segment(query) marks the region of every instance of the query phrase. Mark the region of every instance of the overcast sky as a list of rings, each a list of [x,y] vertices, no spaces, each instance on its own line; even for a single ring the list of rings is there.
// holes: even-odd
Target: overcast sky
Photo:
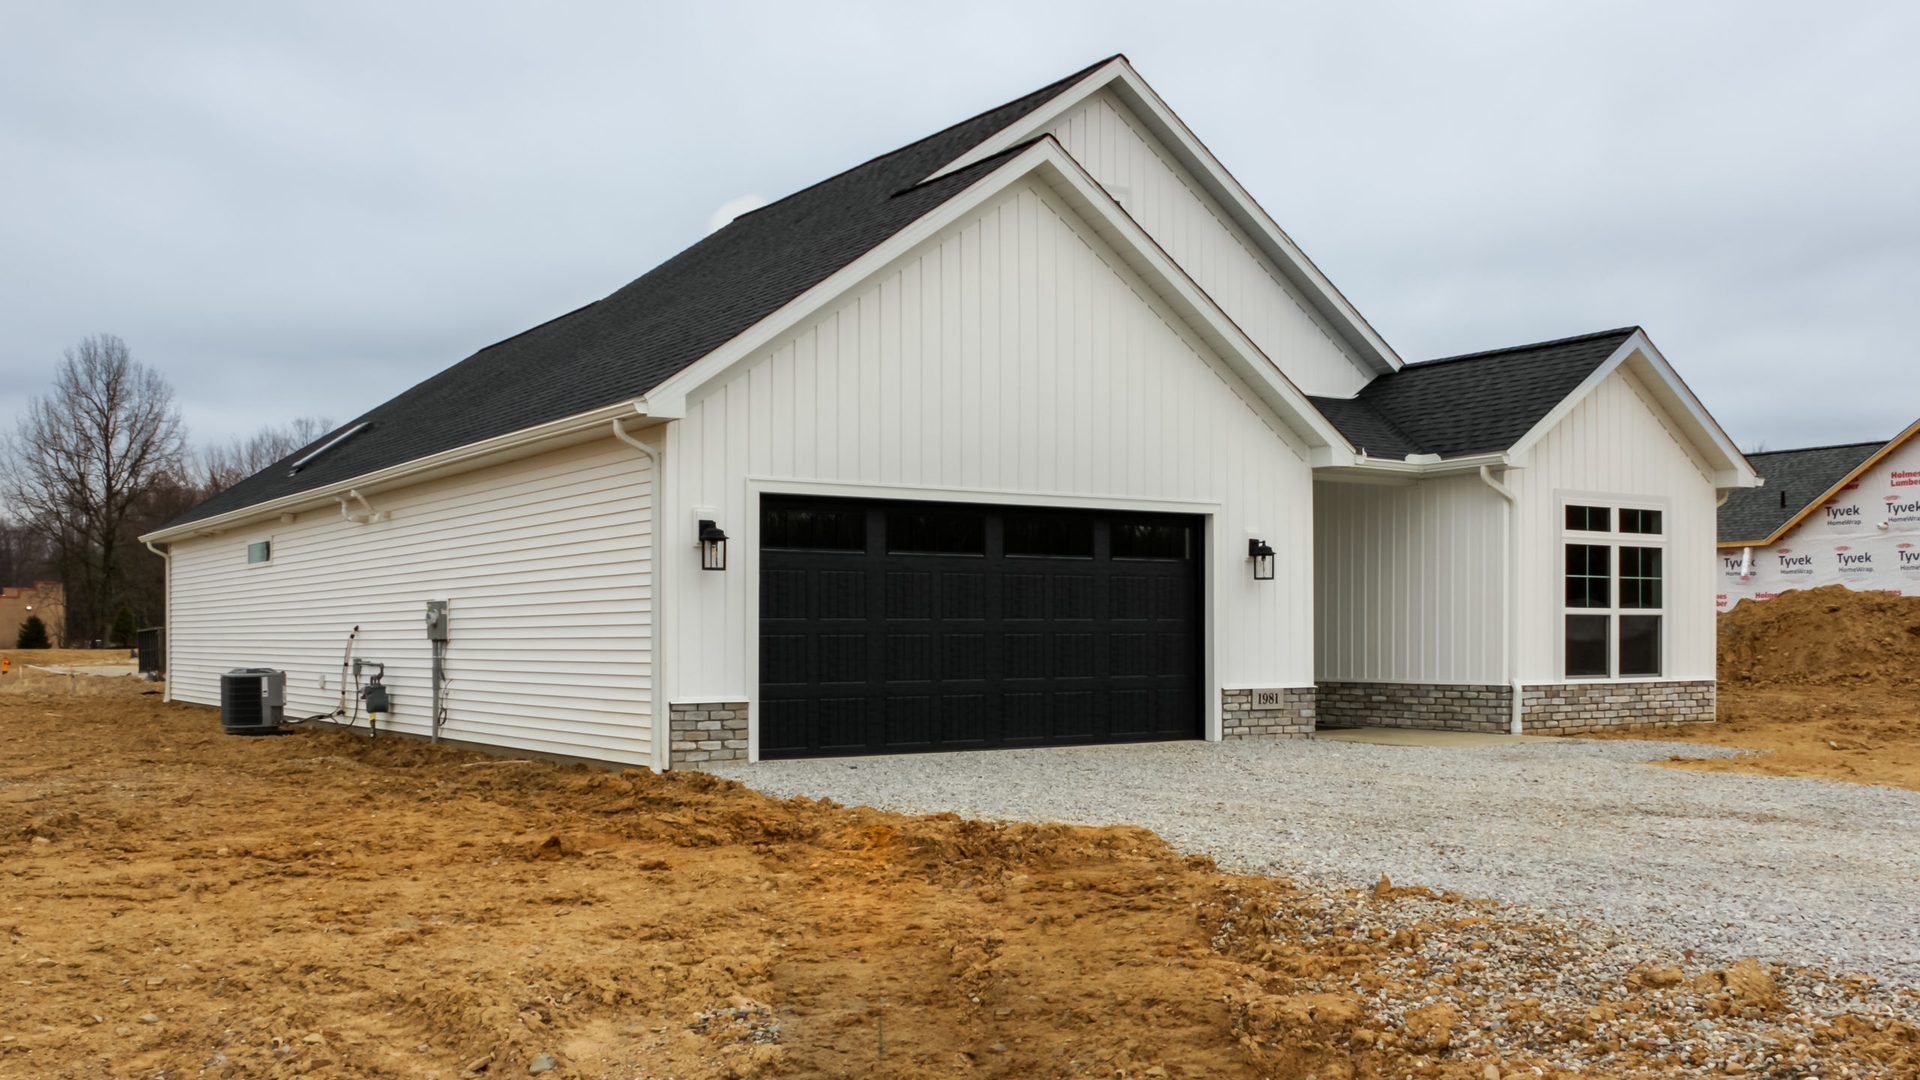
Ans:
[[[1920,358],[1912,328],[1920,294],[1920,4],[1441,4],[859,4],[72,4],[0,1],[0,425],[44,387],[63,349],[89,333],[114,332],[174,383],[195,438],[216,439],[316,412],[343,421],[492,342],[605,295],[701,237],[722,205],[787,193],[1121,51],[1405,358],[1422,359],[1639,323],[1744,449],[1886,438],[1920,415]]]

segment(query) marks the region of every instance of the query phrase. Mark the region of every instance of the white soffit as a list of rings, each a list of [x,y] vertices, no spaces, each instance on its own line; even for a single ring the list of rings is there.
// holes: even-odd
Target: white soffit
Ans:
[[[975,163],[1048,131],[1061,115],[1104,88],[1115,94],[1215,199],[1370,368],[1380,375],[1397,370],[1405,363],[1343,295],[1135,71],[1124,57],[1116,57],[1052,100],[1017,121],[929,176],[929,180]]]

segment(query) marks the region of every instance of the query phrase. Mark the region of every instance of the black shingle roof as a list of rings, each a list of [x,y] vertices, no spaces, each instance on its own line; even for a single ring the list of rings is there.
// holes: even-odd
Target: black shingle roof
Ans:
[[[1782,451],[1749,453],[1746,457],[1766,483],[1761,488],[1735,489],[1718,511],[1718,535],[1720,543],[1761,543],[1817,499],[1886,444],[1880,441]]]
[[[1408,454],[1437,454],[1445,458],[1507,450],[1558,405],[1639,328],[1629,327],[1534,344],[1415,363],[1373,380],[1352,399],[1311,397],[1313,404],[1355,445],[1375,457],[1403,459]]]
[[[200,504],[169,524],[179,525],[358,477],[374,471],[641,396],[931,211],[1024,146],[923,184],[929,175],[1049,100],[1099,66],[1095,64],[1046,87],[861,165],[738,219],[601,300],[488,347],[342,426],[368,422],[367,428],[292,476],[287,466],[334,433]]]

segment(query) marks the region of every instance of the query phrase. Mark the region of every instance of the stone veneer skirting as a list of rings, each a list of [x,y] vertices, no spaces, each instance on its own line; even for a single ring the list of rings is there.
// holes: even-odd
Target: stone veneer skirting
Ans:
[[[1315,729],[1317,692],[1315,687],[1297,687],[1263,691],[1248,689],[1227,689],[1222,692],[1222,739],[1274,738],[1302,738],[1310,736]],[[1267,695],[1278,694],[1280,701],[1255,702],[1255,694]]]
[[[748,761],[749,707],[746,702],[713,702],[709,703],[680,703],[669,705],[670,767],[701,769],[711,763]]]
[[[1544,734],[1571,734],[1623,727],[1713,721],[1716,708],[1715,680],[1631,681],[1523,685],[1523,731]],[[1318,718],[1321,727],[1396,727],[1504,733],[1510,730],[1511,689],[1489,684],[1471,685],[1329,682],[1318,684]]]

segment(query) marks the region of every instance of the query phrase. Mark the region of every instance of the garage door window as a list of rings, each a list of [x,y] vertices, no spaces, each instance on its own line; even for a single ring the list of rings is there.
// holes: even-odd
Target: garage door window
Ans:
[[[917,554],[985,556],[985,520],[983,515],[961,512],[890,512],[886,516],[888,554]]]
[[[860,553],[866,551],[866,515],[861,511],[817,509],[768,508],[763,511],[762,532],[763,546],[770,549],[836,551]]]
[[[1016,515],[1007,517],[1005,532],[1005,552],[1007,556],[1017,558],[1058,558],[1091,559],[1094,554],[1094,526],[1091,518],[1035,515]]]
[[[1117,521],[1112,525],[1112,558],[1117,559],[1185,560],[1191,556],[1191,528],[1184,524],[1144,523]]]

